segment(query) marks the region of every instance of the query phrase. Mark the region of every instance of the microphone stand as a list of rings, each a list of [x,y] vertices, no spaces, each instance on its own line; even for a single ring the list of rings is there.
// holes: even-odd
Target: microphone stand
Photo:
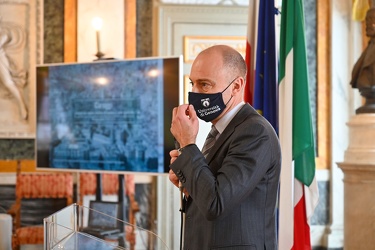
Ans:
[[[181,182],[179,181],[180,199],[180,203],[181,221],[180,238],[180,250],[184,249],[183,248],[183,244],[184,230],[185,210],[184,199],[183,195],[183,190],[184,188]]]
[[[184,189],[183,185],[180,180],[179,182],[179,186],[180,196],[180,203],[181,221],[180,238],[180,250],[184,249],[183,248],[183,242],[184,230],[184,226],[185,214],[184,216],[185,211],[184,198],[183,189]],[[178,151],[180,156],[180,154],[181,154],[179,142],[176,139],[174,141],[175,147]]]

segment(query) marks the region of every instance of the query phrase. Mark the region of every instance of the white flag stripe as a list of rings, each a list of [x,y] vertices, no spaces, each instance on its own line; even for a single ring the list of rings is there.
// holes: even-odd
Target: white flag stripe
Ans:
[[[294,208],[300,201],[302,197],[303,199],[303,195],[304,187],[303,189],[304,184],[298,180],[299,179],[294,178],[294,196],[293,194],[294,200]]]
[[[308,219],[313,215],[314,211],[318,204],[319,200],[319,195],[317,183],[316,178],[316,176],[315,175],[313,181],[310,186],[304,186],[305,195],[306,209],[306,215]]]
[[[293,48],[286,57],[285,68],[285,75],[279,85],[279,134],[282,152],[282,163],[280,179],[279,222],[279,235],[278,239],[279,243],[279,250],[291,249],[293,245],[294,230],[293,220],[294,222],[294,203],[293,199],[294,185],[294,169],[292,155],[292,139],[293,97]]]

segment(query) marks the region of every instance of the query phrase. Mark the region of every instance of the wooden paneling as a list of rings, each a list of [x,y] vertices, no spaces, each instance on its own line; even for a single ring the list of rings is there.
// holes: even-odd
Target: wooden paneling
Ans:
[[[125,12],[125,37],[124,42],[125,40],[124,49],[125,53],[124,57],[127,58],[135,58],[136,56],[136,0],[124,0]]]
[[[16,160],[0,160],[0,166],[1,172],[17,172],[17,167],[18,161]],[[32,172],[36,171],[36,169],[35,160],[31,160],[22,160],[20,161],[21,165],[20,165],[22,173],[23,172]]]
[[[65,0],[64,7],[64,62],[73,62],[77,61],[77,0]]]
[[[330,59],[330,40],[331,33],[330,26],[331,28],[330,19],[330,5],[329,1],[317,1],[317,107],[317,150],[316,165],[318,169],[330,169],[331,154],[330,152],[331,148],[330,131],[331,127],[330,116],[331,118],[330,99],[331,93],[330,70],[331,66]]]

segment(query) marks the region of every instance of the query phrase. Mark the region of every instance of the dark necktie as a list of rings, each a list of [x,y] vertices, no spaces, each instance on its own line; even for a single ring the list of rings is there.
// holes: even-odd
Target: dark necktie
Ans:
[[[204,145],[202,149],[202,152],[205,158],[207,158],[207,156],[210,150],[213,146],[216,140],[216,137],[219,133],[217,129],[212,125],[211,129],[205,141]]]

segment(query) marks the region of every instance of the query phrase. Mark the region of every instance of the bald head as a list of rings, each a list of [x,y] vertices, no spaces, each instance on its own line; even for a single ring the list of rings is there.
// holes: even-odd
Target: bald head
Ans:
[[[197,57],[201,56],[214,55],[219,55],[219,58],[223,59],[222,60],[222,65],[224,69],[228,72],[230,72],[237,76],[240,76],[246,79],[246,75],[247,69],[245,61],[240,53],[231,47],[226,45],[216,45],[203,50]]]
[[[212,121],[213,124],[224,115],[237,105],[243,101],[243,91],[245,83],[246,73],[246,64],[241,54],[231,47],[224,45],[215,45],[204,50],[198,54],[192,65],[190,74],[190,78],[192,85],[192,92],[199,93],[213,94],[214,93],[221,93],[223,101],[227,106],[217,119]]]

